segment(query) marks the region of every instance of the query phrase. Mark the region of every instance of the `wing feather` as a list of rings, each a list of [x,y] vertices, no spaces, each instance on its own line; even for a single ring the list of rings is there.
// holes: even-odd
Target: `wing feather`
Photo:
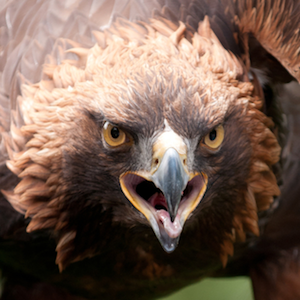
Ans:
[[[292,76],[300,82],[300,31],[299,26],[300,4],[300,0],[256,0],[238,0],[234,8],[235,18],[240,31],[240,35],[252,34],[265,50],[269,52],[273,56],[287,69]]]

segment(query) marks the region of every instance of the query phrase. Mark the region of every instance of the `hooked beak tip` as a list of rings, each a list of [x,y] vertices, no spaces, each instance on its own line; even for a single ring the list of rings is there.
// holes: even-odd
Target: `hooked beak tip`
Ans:
[[[180,234],[178,237],[174,238],[172,238],[167,235],[163,235],[159,240],[161,245],[163,248],[165,252],[170,253],[175,252],[173,251],[177,248],[180,236]]]

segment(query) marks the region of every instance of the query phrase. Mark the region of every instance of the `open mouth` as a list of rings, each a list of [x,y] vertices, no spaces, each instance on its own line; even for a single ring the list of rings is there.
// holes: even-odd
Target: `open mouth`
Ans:
[[[191,180],[187,182],[185,189],[181,192],[181,196],[176,213],[173,217],[171,216],[166,198],[162,191],[152,182],[134,173],[129,172],[123,175],[121,181],[122,190],[135,207],[143,213],[149,221],[155,233],[166,251],[171,252],[176,248],[184,223],[190,214],[196,207],[202,198],[206,188],[206,176],[202,174],[196,174]]]
[[[154,183],[146,180],[142,181],[136,185],[136,193],[142,198],[150,204],[154,209],[159,210],[163,210],[168,211],[167,203],[165,198],[161,190],[156,187]],[[190,194],[193,189],[193,181],[189,182],[186,188],[182,193],[181,201],[179,202],[183,202],[188,198]],[[136,177],[140,177],[139,176],[131,174],[132,177]],[[137,182],[141,181],[139,180],[141,179],[137,178]],[[133,182],[134,181],[136,179],[132,178]],[[194,180],[195,182],[195,177]]]
[[[207,183],[207,174],[190,172],[187,167],[184,147],[165,147],[165,142],[157,143],[154,149],[153,157],[158,162],[148,171],[127,172],[120,175],[120,183],[122,191],[130,202],[146,217],[163,248],[168,253],[174,251],[178,243],[183,226],[186,220],[200,202],[206,189]],[[173,133],[172,139],[178,139]],[[179,139],[179,144],[183,142]]]
[[[160,210],[164,210],[168,212],[168,208],[167,203],[162,191],[158,188],[157,188],[153,182],[149,181],[138,175],[132,173],[128,173],[124,179],[124,182],[129,192],[131,192],[150,205],[151,209]],[[195,198],[200,191],[202,186],[203,180],[201,175],[198,175],[188,182],[186,187],[182,193],[182,194],[179,206],[179,210],[182,205],[184,205],[184,202],[191,198]]]

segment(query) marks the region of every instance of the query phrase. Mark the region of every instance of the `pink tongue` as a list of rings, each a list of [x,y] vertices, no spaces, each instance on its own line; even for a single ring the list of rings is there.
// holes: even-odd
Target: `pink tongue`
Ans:
[[[158,223],[159,226],[163,226],[165,230],[169,237],[174,238],[178,237],[182,231],[182,227],[180,223],[180,219],[178,213],[173,223],[171,221],[168,211],[167,211],[163,209],[159,209],[161,210],[156,210],[156,219]],[[148,200],[151,205],[155,208],[156,205],[160,205],[165,207],[167,210],[167,204],[164,196],[160,193],[154,193],[156,194],[152,195],[150,199]]]
[[[157,213],[159,220],[163,225],[166,232],[171,238],[175,238],[179,236],[182,230],[182,227],[180,223],[179,217],[178,213],[173,223],[171,221],[170,216],[168,212],[164,210],[158,210]]]

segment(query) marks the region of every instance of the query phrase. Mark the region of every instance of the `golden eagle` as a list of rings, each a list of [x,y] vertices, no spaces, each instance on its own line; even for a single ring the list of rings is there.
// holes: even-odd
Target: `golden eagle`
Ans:
[[[0,264],[5,280],[2,299],[150,299],[164,295],[206,276],[251,275],[256,299],[299,299],[300,256],[299,161],[299,107],[300,51],[300,0],[105,0],[101,1],[81,0],[2,0],[0,11],[0,185]]]

